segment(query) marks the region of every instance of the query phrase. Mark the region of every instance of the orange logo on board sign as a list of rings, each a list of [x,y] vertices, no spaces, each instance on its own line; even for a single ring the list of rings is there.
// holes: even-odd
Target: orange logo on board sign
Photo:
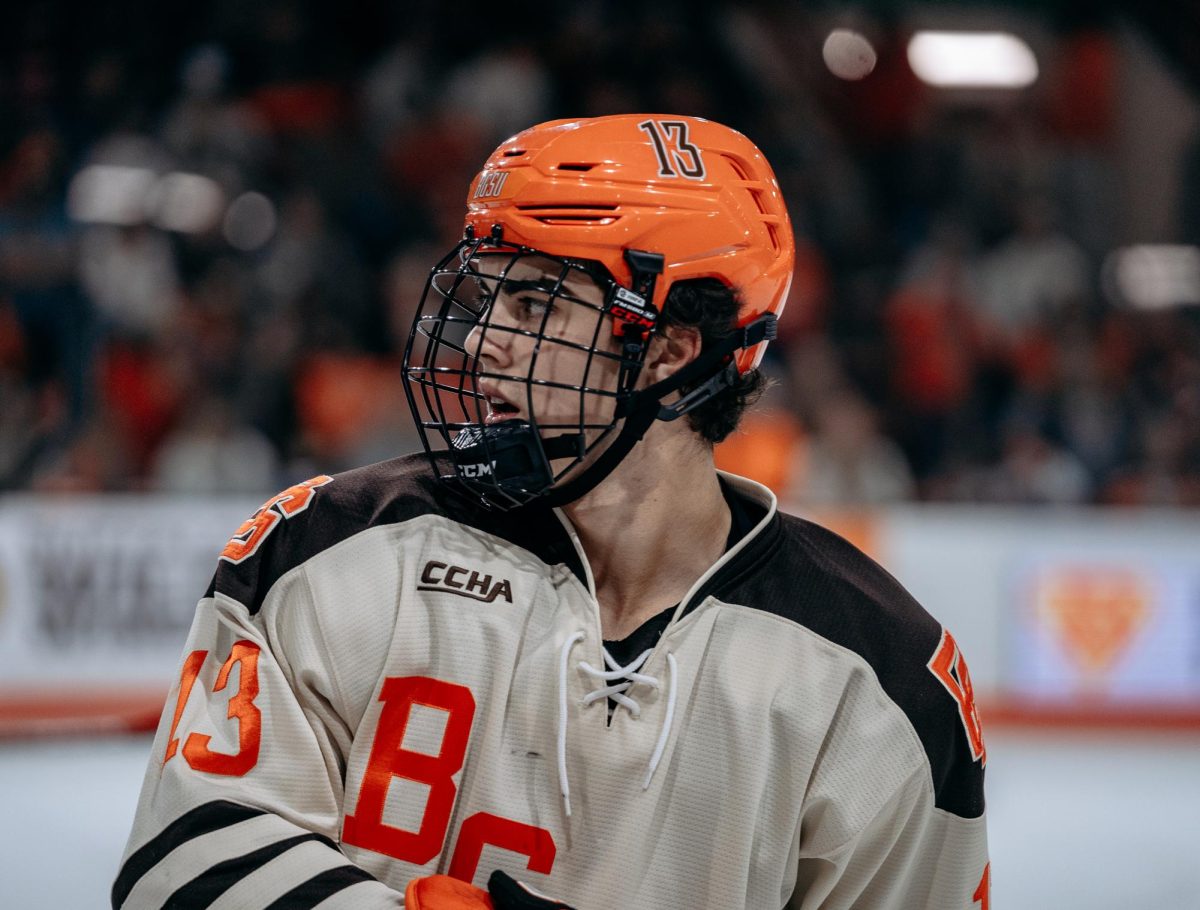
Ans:
[[[1143,576],[1133,570],[1096,567],[1075,567],[1048,571],[1039,578],[1035,598],[1042,620],[1055,631],[1065,651],[1082,671],[1090,675],[1106,674],[1127,651],[1151,614],[1153,594]]]

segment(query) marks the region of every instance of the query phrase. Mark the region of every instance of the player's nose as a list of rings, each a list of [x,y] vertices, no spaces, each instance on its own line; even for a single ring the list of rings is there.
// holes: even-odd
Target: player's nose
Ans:
[[[467,350],[479,360],[490,366],[501,368],[510,364],[512,353],[513,327],[505,323],[504,307],[492,305],[470,331],[467,338]]]

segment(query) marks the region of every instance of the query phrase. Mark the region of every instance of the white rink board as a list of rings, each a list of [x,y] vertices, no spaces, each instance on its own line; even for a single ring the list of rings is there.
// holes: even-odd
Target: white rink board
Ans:
[[[1149,698],[1200,706],[1200,650],[1187,644],[1200,640],[1200,513],[912,506],[870,515],[876,555],[954,635],[968,658],[977,696],[1066,699],[1079,695],[1136,699]],[[0,691],[85,683],[117,687],[152,686],[164,692],[174,675],[195,604],[208,585],[221,545],[259,502],[242,497],[207,499],[147,496],[44,497],[0,496]],[[1116,651],[1091,642],[1100,668],[1079,666],[1079,642],[1071,643],[1035,604],[1059,599],[1078,618],[1106,609],[1106,577],[1119,589],[1138,591],[1124,605],[1130,624]],[[1030,593],[1030,579],[1049,579],[1051,597]],[[1073,574],[1102,580],[1095,591],[1070,580]]]
[[[174,674],[197,601],[208,587],[224,540],[260,503],[242,498],[209,500],[125,495],[118,496],[60,497],[17,496],[0,498],[0,689],[83,682],[118,685],[152,683],[162,690]]]

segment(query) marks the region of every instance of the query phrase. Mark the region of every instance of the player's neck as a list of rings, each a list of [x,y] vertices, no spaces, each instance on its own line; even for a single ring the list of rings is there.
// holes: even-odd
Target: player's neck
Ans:
[[[647,436],[603,483],[582,499],[564,508],[579,536],[595,578],[604,638],[622,639],[649,618],[678,602],[692,585],[723,553],[730,528],[730,516],[713,464],[711,450],[699,444],[686,427],[656,424]]]

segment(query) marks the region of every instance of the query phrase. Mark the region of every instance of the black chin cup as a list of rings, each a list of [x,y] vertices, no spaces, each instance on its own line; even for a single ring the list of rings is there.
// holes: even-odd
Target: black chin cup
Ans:
[[[569,434],[541,440],[532,426],[521,419],[511,419],[493,425],[466,427],[457,433],[448,454],[455,467],[456,479],[478,494],[494,494],[489,497],[493,505],[520,503],[536,497],[553,485],[554,477],[549,461],[553,459],[582,457],[584,449],[583,434]]]

